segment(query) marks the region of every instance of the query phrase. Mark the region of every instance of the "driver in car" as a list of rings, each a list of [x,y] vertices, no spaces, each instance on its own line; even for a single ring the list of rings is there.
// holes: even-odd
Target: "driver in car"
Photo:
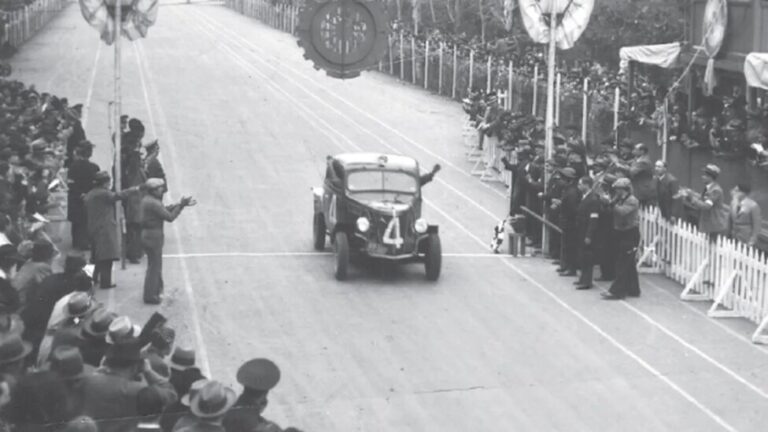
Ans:
[[[420,177],[420,186],[423,186],[432,181],[435,175],[441,168],[440,164],[435,164],[431,172],[428,173],[421,176]]]

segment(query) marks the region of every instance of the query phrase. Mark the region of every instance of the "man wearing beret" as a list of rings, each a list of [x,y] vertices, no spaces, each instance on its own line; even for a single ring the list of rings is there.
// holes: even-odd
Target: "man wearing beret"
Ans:
[[[244,388],[235,405],[227,414],[224,420],[225,430],[230,431],[275,432],[283,432],[279,426],[263,417],[262,414],[268,403],[267,394],[276,386],[280,379],[280,370],[273,362],[267,359],[253,359],[243,364],[237,372],[237,380]]]
[[[141,241],[147,256],[147,268],[145,277],[143,299],[146,304],[159,304],[164,285],[162,274],[162,252],[164,244],[164,232],[163,227],[165,222],[173,222],[181,213],[184,208],[196,204],[191,197],[183,197],[179,203],[167,207],[163,205],[162,198],[165,191],[165,182],[158,178],[151,178],[146,181],[145,186],[147,193],[142,200],[139,213],[139,219],[141,223]]]

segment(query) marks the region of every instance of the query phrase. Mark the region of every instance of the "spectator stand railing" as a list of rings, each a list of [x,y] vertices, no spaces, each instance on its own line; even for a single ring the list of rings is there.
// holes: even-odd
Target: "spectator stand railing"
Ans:
[[[5,16],[1,45],[5,45],[6,42],[16,49],[34,35],[68,4],[70,0],[36,0],[31,3],[15,10],[3,12]]]
[[[663,219],[656,208],[651,207],[641,210],[641,256],[638,262],[638,269],[660,273],[685,286],[679,297],[685,301],[713,301],[707,313],[711,318],[742,317],[756,323],[758,327],[752,336],[753,342],[768,343],[768,337],[761,335],[768,326],[768,257],[764,252],[743,243],[722,236],[713,241],[694,226],[681,220],[673,222]]]

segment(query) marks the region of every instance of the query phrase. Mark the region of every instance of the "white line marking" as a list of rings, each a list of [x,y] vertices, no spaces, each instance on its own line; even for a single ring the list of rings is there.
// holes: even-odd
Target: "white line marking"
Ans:
[[[98,40],[97,44],[97,48],[90,77],[89,76],[88,87],[87,92],[85,100],[83,104],[83,111],[82,115],[81,124],[84,130],[86,129],[88,123],[89,117],[90,105],[91,105],[94,87],[100,56],[101,50],[101,40]]]
[[[208,355],[201,328],[197,304],[192,287],[186,260],[182,259],[180,263],[184,281],[184,289],[189,299],[193,330],[200,359],[200,368],[205,376],[212,378],[209,355]],[[140,40],[133,43],[136,52],[141,84],[152,130],[156,132],[155,120],[151,109],[147,90],[148,84],[152,91],[152,95],[157,104],[158,115],[165,126],[167,123],[158,94],[154,86],[150,69],[144,53],[142,44]],[[165,132],[165,136],[171,156],[171,163],[174,174],[180,177],[180,171],[178,167],[173,136],[171,132]],[[183,253],[183,249],[179,230],[177,224],[171,224],[177,249]],[[144,70],[146,66],[146,77]]]
[[[615,339],[603,331],[595,324],[536,281],[531,277],[508,261],[502,259],[506,266],[518,273],[583,322],[638,363],[652,374],[670,387],[720,425],[727,430],[732,431],[736,430],[721,418],[668,378],[664,376],[657,370]],[[266,81],[270,79],[248,63],[243,64],[244,60],[226,45],[222,44],[222,48],[230,53],[230,57],[239,65],[245,69],[259,75]],[[473,234],[464,226],[430,203],[427,203],[485,248],[486,243]],[[289,98],[298,106],[304,105],[277,86],[277,89]],[[201,26],[196,26],[201,30],[213,37],[212,33]],[[349,138],[344,137],[350,144],[354,145]],[[343,135],[331,128],[338,134]]]

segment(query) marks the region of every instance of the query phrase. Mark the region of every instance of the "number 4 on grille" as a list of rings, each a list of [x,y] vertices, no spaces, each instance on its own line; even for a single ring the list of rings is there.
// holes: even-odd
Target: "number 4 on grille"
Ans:
[[[383,235],[382,243],[389,245],[395,245],[396,248],[400,248],[403,244],[403,239],[401,235],[399,219],[394,211],[393,216],[388,225]]]

